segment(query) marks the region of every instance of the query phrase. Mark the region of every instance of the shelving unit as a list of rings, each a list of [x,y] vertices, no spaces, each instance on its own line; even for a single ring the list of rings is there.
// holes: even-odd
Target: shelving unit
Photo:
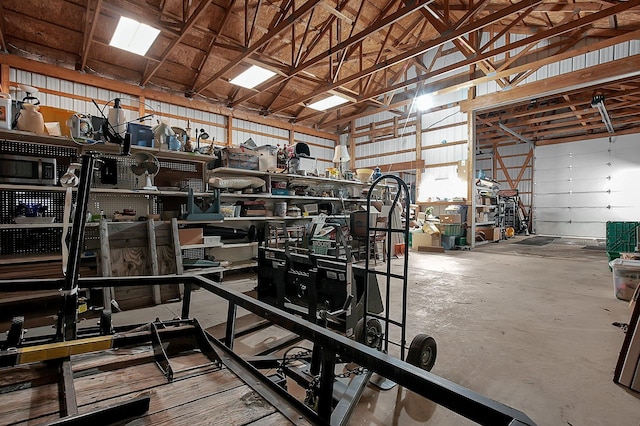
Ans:
[[[472,247],[482,245],[491,242],[497,242],[504,237],[504,210],[500,204],[498,195],[499,185],[495,182],[483,179],[477,179],[475,185],[475,190],[476,194],[473,200],[472,207],[472,211],[470,214],[471,232],[469,236],[471,240]],[[483,236],[483,240],[477,241],[476,238],[480,236]]]
[[[103,213],[111,220],[114,211],[129,208],[136,211],[136,219],[150,214],[174,217],[184,210],[188,199],[187,188],[177,189],[179,183],[194,184],[194,197],[198,200],[211,196],[209,179],[213,177],[259,177],[266,182],[261,192],[220,191],[219,197],[222,204],[234,204],[238,202],[263,200],[268,211],[272,212],[274,203],[282,202],[302,208],[306,204],[331,205],[332,215],[344,218],[360,204],[367,203],[362,191],[369,187],[368,183],[294,174],[278,173],[222,167],[208,170],[206,165],[213,158],[207,155],[169,151],[155,148],[132,146],[131,153],[144,152],[153,154],[161,161],[160,173],[153,179],[160,190],[148,190],[136,188],[136,176],[118,176],[118,186],[102,183],[98,172],[94,176],[88,209],[94,214]],[[25,268],[36,259],[57,262],[60,258],[60,238],[62,230],[64,195],[66,188],[61,186],[0,183],[0,191],[5,208],[0,217],[0,238],[8,241],[29,234],[31,240],[40,240],[39,236],[47,236],[47,245],[30,248],[25,245],[10,249],[4,243],[0,252],[0,263],[23,263]],[[0,153],[21,154],[57,158],[57,177],[61,176],[70,164],[87,151],[97,152],[118,162],[118,173],[129,173],[131,158],[118,156],[120,145],[106,143],[80,145],[66,138],[45,136],[19,131],[0,130],[0,140],[4,141]],[[180,252],[199,250],[204,259],[211,256],[222,261],[229,260],[230,266],[212,270],[224,272],[256,266],[257,241],[235,241],[226,243],[223,239],[222,244],[188,244],[180,247]],[[253,226],[262,228],[268,220],[280,220],[289,223],[308,223],[313,216],[276,216],[252,216],[226,217],[222,220],[176,221],[179,228],[218,226],[246,230]],[[12,223],[16,204],[26,201],[50,206],[46,214],[56,218],[53,223],[21,224]],[[273,182],[298,183],[297,188],[308,187],[302,192],[280,195],[271,194]],[[99,239],[98,223],[88,223],[87,238]],[[72,189],[75,198],[76,189]]]

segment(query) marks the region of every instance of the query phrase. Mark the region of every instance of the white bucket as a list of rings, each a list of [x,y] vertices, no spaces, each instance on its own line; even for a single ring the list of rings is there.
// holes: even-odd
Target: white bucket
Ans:
[[[8,94],[0,93],[0,128],[5,129],[11,129],[12,117],[12,109],[11,96]]]

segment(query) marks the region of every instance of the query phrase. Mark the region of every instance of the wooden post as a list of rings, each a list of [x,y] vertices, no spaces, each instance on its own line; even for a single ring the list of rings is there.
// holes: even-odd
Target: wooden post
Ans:
[[[415,147],[416,165],[415,172],[416,170],[415,190],[416,202],[418,195],[420,186],[422,170],[424,170],[418,166],[421,162],[422,158],[422,115],[419,111],[416,114],[416,126]]]
[[[356,167],[356,158],[355,133],[355,124],[356,124],[355,120],[351,120],[350,127],[348,146],[349,146],[350,164],[350,169],[355,171]]]
[[[171,232],[172,244],[174,249],[174,253],[176,264],[176,274],[181,275],[184,273],[180,243],[179,240],[177,219],[172,217],[171,222]],[[183,282],[178,284],[180,297],[182,299],[184,296],[184,286]]]
[[[8,64],[0,64],[0,92],[6,93],[10,93],[10,68]]]
[[[232,134],[233,126],[233,118],[231,115],[227,115],[227,125],[226,146],[232,146],[233,144],[233,132]]]
[[[149,253],[149,259],[152,273],[155,277],[159,275],[159,270],[157,248],[157,244],[155,230],[155,224],[153,219],[147,219],[147,233]],[[156,284],[152,286],[153,298],[155,304],[162,304],[160,286]]]
[[[104,277],[111,277],[112,275],[109,238],[108,223],[105,218],[101,218],[99,223],[100,245],[100,263],[102,275]],[[115,295],[114,288],[110,287],[103,287],[103,298],[104,308],[108,310],[111,300],[115,299]]]

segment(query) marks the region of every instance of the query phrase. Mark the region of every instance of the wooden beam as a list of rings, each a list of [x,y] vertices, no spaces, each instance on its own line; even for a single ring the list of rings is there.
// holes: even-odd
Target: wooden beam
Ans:
[[[145,86],[166,60],[174,49],[183,39],[189,32],[197,20],[206,9],[206,8],[211,2],[211,0],[201,0],[197,7],[182,27],[178,36],[174,38],[165,50],[160,59],[141,80],[141,86]]]
[[[433,1],[434,0],[417,0],[409,6],[400,9],[394,13],[376,21],[366,29],[348,38],[344,41],[308,60],[292,70],[291,75],[294,75],[344,49],[356,44],[375,33],[391,25],[412,13],[416,10]]]
[[[5,36],[4,22],[4,18],[5,14],[3,9],[2,2],[0,2],[0,47],[3,52],[7,52],[7,46]]]
[[[576,20],[563,28],[556,28],[536,34],[534,40],[526,39],[495,49],[490,52],[480,54],[475,58],[467,59],[438,70],[437,73],[442,73],[454,70],[466,65],[470,65],[483,59],[497,55],[519,47],[525,46],[531,43],[536,43],[543,39],[554,37],[564,32],[572,30],[578,25],[588,25],[594,20],[600,19],[605,13],[595,16],[589,16],[576,25]],[[536,61],[535,66],[541,66],[545,64],[552,63],[581,54],[593,51],[627,41],[637,39],[640,35],[640,29],[626,34],[615,39],[611,39],[592,45],[583,47],[567,53],[555,56],[550,56],[540,61]],[[516,67],[512,69],[498,72],[494,75],[482,77],[462,83],[448,86],[437,90],[438,94],[448,93],[507,76],[512,75]],[[427,73],[399,84],[385,87],[384,89],[363,95],[359,98],[360,102],[394,91],[407,87],[434,76],[434,73]],[[608,11],[614,13],[621,9],[636,6],[625,3],[617,6],[615,11]],[[351,77],[356,80],[359,75],[367,73],[373,69],[369,68]],[[528,64],[516,68],[529,71],[532,65]],[[343,80],[337,83],[344,83]]]
[[[83,45],[83,49],[81,55],[81,63],[78,69],[81,71],[84,71],[86,67],[89,53],[95,30],[98,20],[103,0],[97,0],[95,6],[91,20],[89,20],[90,15],[90,10],[89,6],[91,3],[89,0],[87,3],[87,9],[85,17],[85,27]]]
[[[350,18],[340,11],[336,9],[327,3],[326,0],[324,0],[319,3],[320,7],[330,13],[334,15],[338,18],[345,21],[346,22],[351,25],[352,25],[356,22]]]
[[[193,96],[197,82],[201,75],[204,68],[204,66],[211,55],[213,51],[214,47],[216,47],[216,42],[219,36],[224,30],[228,22],[231,15],[232,9],[234,4],[236,0],[229,0],[225,13],[221,21],[220,28],[213,35],[208,47],[207,51],[199,65],[197,71],[196,76],[194,77],[191,89],[187,93],[191,96],[189,97]]]
[[[251,113],[231,109],[210,103],[197,100],[190,100],[181,95],[145,88],[127,83],[56,66],[10,54],[0,55],[0,71],[11,67],[92,86],[99,88],[123,93],[150,100],[168,103],[187,108],[204,111],[228,117],[233,117],[282,129],[293,131],[334,141],[338,140],[338,136],[335,134],[289,123],[271,118],[264,117]],[[8,79],[9,72],[7,70],[6,74]]]
[[[578,89],[599,84],[605,84],[614,80],[640,75],[640,53],[633,56],[553,77],[513,88],[509,90],[478,97],[472,100],[460,101],[460,108],[463,113],[472,110],[482,110],[499,107],[512,103]]]
[[[269,41],[278,34],[297,22],[297,20],[312,10],[321,0],[308,0],[305,4],[280,23],[274,28],[262,37],[255,43],[238,56],[232,59],[228,64],[224,66],[204,83],[195,90],[195,94],[199,94],[207,88],[226,73],[235,67]]]
[[[424,160],[413,160],[415,161],[410,161],[398,163],[388,164],[381,164],[377,165],[382,169],[385,169],[386,172],[396,172],[410,170],[416,170],[425,168],[425,164]]]
[[[0,93],[9,93],[10,89],[10,68],[8,64],[0,62]]]
[[[288,102],[274,109],[274,112],[278,112],[307,100],[334,88],[342,86],[407,60],[453,40],[461,36],[485,27],[521,10],[534,7],[543,0],[526,0],[506,7],[501,10],[469,24],[457,30],[449,32],[442,36],[424,43],[415,48],[410,49],[403,53],[387,60],[382,63],[372,65],[372,66],[343,79],[330,84],[324,85],[308,93],[301,97]],[[482,60],[482,58],[476,60],[476,62]]]

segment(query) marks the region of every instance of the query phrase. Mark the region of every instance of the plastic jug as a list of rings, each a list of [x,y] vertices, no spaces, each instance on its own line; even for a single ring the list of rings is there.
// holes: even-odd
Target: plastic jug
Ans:
[[[0,128],[5,129],[11,129],[12,115],[11,109],[12,111],[11,95],[4,93],[0,93]]]
[[[43,117],[39,110],[39,106],[32,104],[24,103],[19,115],[17,125],[17,129],[20,130],[40,134],[46,134]]]

